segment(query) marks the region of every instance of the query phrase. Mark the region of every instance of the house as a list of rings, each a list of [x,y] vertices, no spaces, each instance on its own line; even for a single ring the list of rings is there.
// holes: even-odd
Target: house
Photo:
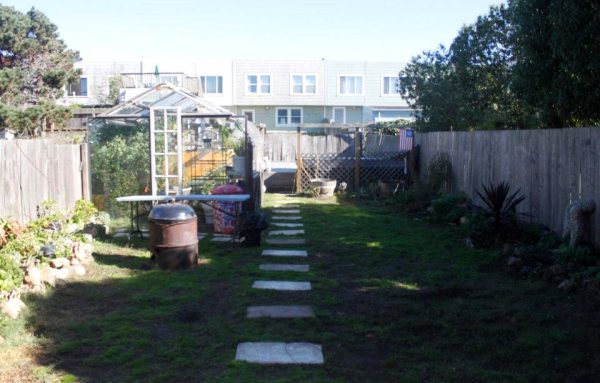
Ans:
[[[78,82],[68,85],[62,102],[66,104],[97,105],[109,102],[110,84],[116,80],[119,86],[118,94],[121,101],[130,99],[158,83],[167,82],[182,87],[195,94],[201,94],[208,100],[241,115],[246,115],[253,123],[264,123],[269,131],[295,131],[298,124],[317,123],[366,123],[414,118],[414,112],[400,96],[398,72],[404,67],[401,62],[331,61],[323,60],[210,60],[194,62],[155,63],[139,62],[105,63],[78,63],[83,72]]]

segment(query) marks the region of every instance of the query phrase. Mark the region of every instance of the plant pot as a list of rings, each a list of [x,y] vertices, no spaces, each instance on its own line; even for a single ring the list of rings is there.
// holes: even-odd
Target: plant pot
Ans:
[[[324,179],[319,178],[315,179],[310,180],[312,188],[318,189],[320,196],[333,196],[335,188],[337,184],[337,180],[333,179]]]
[[[245,176],[245,156],[234,156],[232,157],[233,163],[233,175],[238,177],[242,177]]]
[[[384,198],[388,198],[392,197],[398,188],[399,186],[399,181],[391,180],[380,180],[379,182],[378,180],[379,192],[380,196]]]

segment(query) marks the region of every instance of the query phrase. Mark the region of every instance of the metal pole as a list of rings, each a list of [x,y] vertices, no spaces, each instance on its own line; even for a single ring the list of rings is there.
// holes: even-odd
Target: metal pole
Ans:
[[[303,190],[302,185],[301,179],[302,181],[302,173],[301,175],[302,170],[301,145],[301,129],[299,125],[297,128],[297,135],[296,158],[296,163],[297,167],[296,176],[296,192],[300,194]]]

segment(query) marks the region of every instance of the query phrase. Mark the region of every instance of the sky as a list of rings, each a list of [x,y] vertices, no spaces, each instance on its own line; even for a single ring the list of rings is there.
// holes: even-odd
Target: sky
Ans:
[[[26,13],[32,6],[45,13],[58,28],[59,35],[70,49],[78,50],[85,61],[128,61],[149,60],[190,61],[208,59],[311,59],[374,61],[406,61],[425,50],[435,50],[440,44],[449,45],[461,27],[474,22],[479,15],[486,14],[490,6],[506,2],[500,0],[225,0],[4,0],[1,5],[8,5]]]

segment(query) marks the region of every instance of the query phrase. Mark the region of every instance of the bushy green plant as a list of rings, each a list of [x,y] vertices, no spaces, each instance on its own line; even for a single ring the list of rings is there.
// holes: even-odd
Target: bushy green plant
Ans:
[[[493,246],[497,243],[498,237],[497,232],[494,227],[493,221],[488,214],[474,213],[467,216],[466,234],[472,241],[475,246],[485,248]]]
[[[468,198],[464,195],[444,194],[437,198],[434,198],[431,202],[431,206],[433,210],[433,219],[438,222],[449,223],[456,223],[464,216],[467,211],[467,206]]]
[[[2,251],[0,254],[0,292],[7,292],[20,286],[24,277],[24,273],[20,266],[18,254],[6,251]]]
[[[403,211],[412,212],[416,212],[424,210],[429,204],[432,198],[432,194],[428,187],[416,180],[407,190],[400,191],[395,194],[393,198],[394,203]]]
[[[591,248],[582,246],[572,247],[566,244],[563,244],[557,249],[553,251],[557,262],[563,265],[570,263],[574,263],[578,265],[590,266],[597,264],[598,260],[594,256]]]
[[[96,189],[101,189],[102,194],[106,195],[105,206],[107,211],[113,216],[126,216],[128,207],[115,201],[117,197],[141,193],[149,183],[149,145],[147,132],[139,130],[133,134],[116,135],[107,141],[96,142],[92,146],[92,173],[97,185]],[[121,130],[125,132],[129,129],[123,128]],[[101,190],[95,190],[96,194]]]
[[[433,158],[428,167],[427,174],[427,178],[428,188],[434,193],[446,193],[450,191],[450,189],[452,178],[452,169],[450,159],[447,153],[440,153]]]
[[[98,212],[92,202],[81,199],[81,200],[76,201],[71,217],[71,221],[76,224],[81,228],[84,225],[88,223],[95,217]]]

